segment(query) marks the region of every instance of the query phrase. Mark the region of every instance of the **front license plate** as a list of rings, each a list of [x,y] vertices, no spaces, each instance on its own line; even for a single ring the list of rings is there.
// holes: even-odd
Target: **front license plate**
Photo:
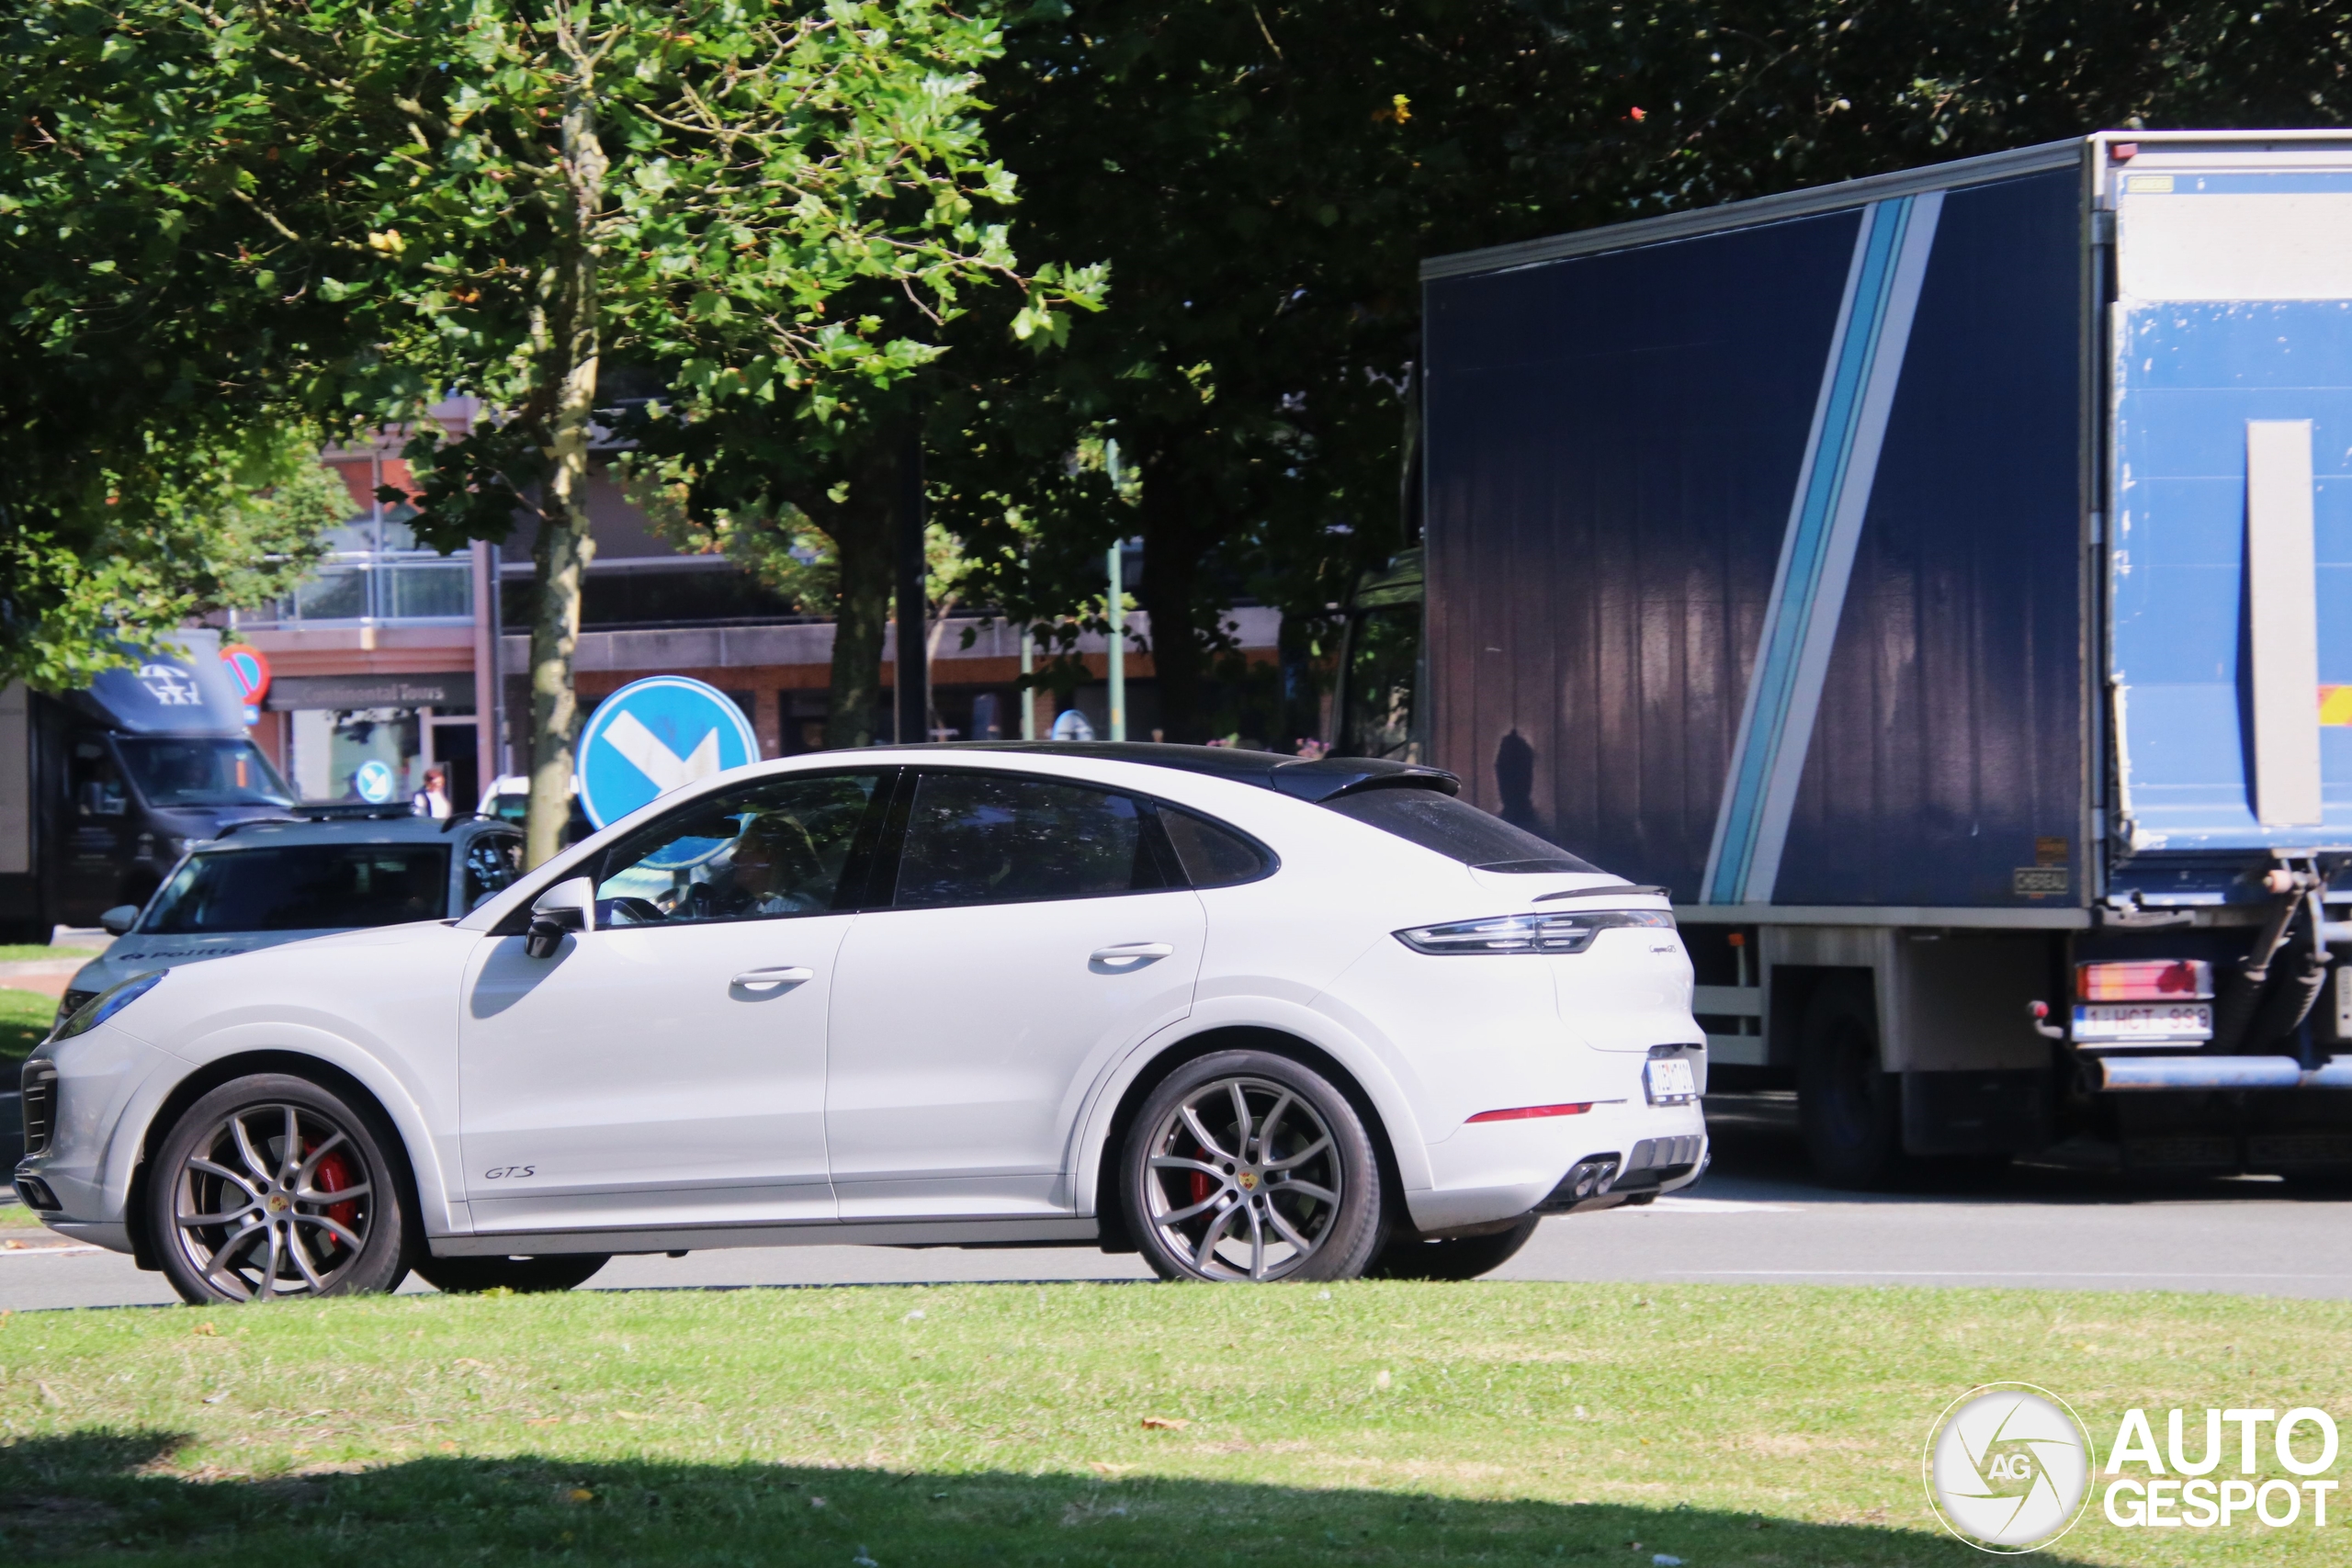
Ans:
[[[1652,1060],[1645,1064],[1645,1082],[1648,1101],[1655,1105],[1687,1104],[1696,1099],[1695,1079],[1690,1064],[1683,1058]]]
[[[2078,1004],[2074,1008],[2073,1038],[2077,1043],[2164,1041],[2174,1042],[2200,1042],[2211,1039],[2212,1019],[2210,1002],[2109,1005]]]

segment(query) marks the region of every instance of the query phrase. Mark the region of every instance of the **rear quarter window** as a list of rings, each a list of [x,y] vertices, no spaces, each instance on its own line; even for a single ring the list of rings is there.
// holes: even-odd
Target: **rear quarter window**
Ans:
[[[1534,835],[1454,797],[1424,788],[1385,787],[1364,790],[1324,802],[1324,807],[1480,870],[1518,874],[1599,873],[1599,868]]]
[[[1232,829],[1186,811],[1162,804],[1158,809],[1159,818],[1190,886],[1197,889],[1227,886],[1256,880],[1272,870],[1271,857],[1258,846]]]

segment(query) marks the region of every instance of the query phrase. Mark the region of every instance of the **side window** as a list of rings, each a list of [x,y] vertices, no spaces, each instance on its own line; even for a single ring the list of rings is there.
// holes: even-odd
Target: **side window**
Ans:
[[[465,853],[462,912],[469,912],[511,884],[521,869],[523,840],[511,834],[485,833],[474,837]]]
[[[919,777],[910,811],[893,903],[899,908],[1057,899],[1158,889],[1167,886],[1145,833],[1146,815],[1133,798],[1109,791],[998,773],[926,773]]]
[[[846,866],[878,781],[875,773],[789,776],[762,781],[703,799],[651,826],[605,854],[596,893],[598,925],[603,928],[763,919],[829,911],[835,907]]]
[[[1163,804],[1157,812],[1190,885],[1196,889],[1225,886],[1254,880],[1268,870],[1268,859],[1256,846],[1229,829]]]

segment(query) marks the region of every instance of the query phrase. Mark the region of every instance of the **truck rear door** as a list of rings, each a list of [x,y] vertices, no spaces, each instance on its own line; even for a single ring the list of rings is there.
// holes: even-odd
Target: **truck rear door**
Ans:
[[[2304,148],[2219,141],[2144,143],[2128,159],[2107,158],[2101,175],[2116,214],[2115,293],[2110,318],[2109,671],[2118,829],[2130,853],[2301,848],[2352,842],[2352,146],[2317,142]]]

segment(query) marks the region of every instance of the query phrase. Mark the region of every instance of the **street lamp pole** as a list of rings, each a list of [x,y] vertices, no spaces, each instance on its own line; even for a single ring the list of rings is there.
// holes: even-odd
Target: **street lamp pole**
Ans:
[[[1125,686],[1124,659],[1124,600],[1122,541],[1114,539],[1107,553],[1108,601],[1108,739],[1114,741],[1126,740]],[[1114,508],[1121,477],[1117,441],[1106,442],[1106,466],[1114,491]]]

